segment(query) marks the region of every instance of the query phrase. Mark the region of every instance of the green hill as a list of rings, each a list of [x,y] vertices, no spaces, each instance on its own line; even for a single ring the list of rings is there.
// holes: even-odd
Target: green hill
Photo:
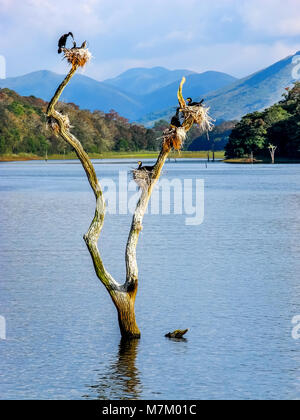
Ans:
[[[269,146],[273,144],[276,148],[276,156],[283,158],[298,160],[300,159],[300,82],[296,82],[292,89],[288,89],[284,96],[283,100],[261,112],[256,112],[245,115],[232,131],[227,145],[225,149],[227,158],[240,158],[251,154],[252,153],[256,156],[269,156]]]
[[[10,89],[0,89],[0,154],[33,153],[42,156],[47,152],[51,154],[61,153],[71,151],[68,147],[59,137],[55,137],[51,130],[47,128],[45,114],[47,103],[33,96],[23,97]],[[68,104],[60,102],[58,108],[63,113],[68,114],[73,127],[72,131],[80,140],[87,151],[91,153],[99,153],[110,151],[156,150],[158,146],[157,134],[153,131],[142,126],[130,123],[115,112],[106,113],[99,111],[92,112],[85,110],[81,110],[73,103]]]
[[[136,115],[142,112],[142,106],[139,101],[135,99],[134,95],[128,94],[110,85],[100,82],[81,74],[76,74],[73,79],[71,84],[66,87],[61,97],[62,102],[70,103],[68,102],[76,103],[82,109],[87,109],[91,111],[100,110],[104,112],[108,112],[113,109],[123,116],[131,120],[135,120]],[[46,101],[52,97],[57,87],[63,81],[64,76],[45,70],[27,74],[22,76],[4,79],[0,79],[0,87],[4,88],[8,88],[15,91],[20,95],[25,96],[33,95]]]

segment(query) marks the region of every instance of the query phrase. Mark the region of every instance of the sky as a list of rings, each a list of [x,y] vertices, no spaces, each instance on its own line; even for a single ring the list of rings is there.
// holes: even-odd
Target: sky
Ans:
[[[61,34],[72,31],[78,44],[87,39],[93,59],[84,71],[85,75],[101,80],[113,77],[130,68],[162,66],[171,69],[187,69],[199,72],[210,70],[222,71],[237,77],[246,76],[300,50],[300,0],[119,0],[0,0],[0,55],[4,56],[6,61],[6,77],[12,77],[43,69],[65,74],[68,66],[57,53],[57,40]]]

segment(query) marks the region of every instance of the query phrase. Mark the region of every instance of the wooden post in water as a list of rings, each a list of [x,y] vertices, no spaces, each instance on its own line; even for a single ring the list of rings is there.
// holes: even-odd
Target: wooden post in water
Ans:
[[[272,162],[272,164],[275,164],[275,153],[277,149],[277,146],[275,146],[271,144],[270,144],[268,148],[269,148],[271,156]]]
[[[210,151],[208,148],[207,157],[207,161],[210,162]],[[210,142],[210,139],[208,131],[207,130],[206,134],[208,142]]]

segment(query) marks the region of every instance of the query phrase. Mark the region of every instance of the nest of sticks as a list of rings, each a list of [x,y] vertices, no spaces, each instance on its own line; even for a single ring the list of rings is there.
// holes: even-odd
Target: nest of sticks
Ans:
[[[187,106],[184,108],[180,109],[184,117],[184,121],[181,127],[177,127],[171,126],[163,132],[163,142],[162,146],[164,151],[169,151],[173,148],[175,150],[180,151],[182,148],[187,135],[187,132],[185,126],[185,122],[193,119],[194,123],[199,125],[200,129],[204,132],[211,131],[214,125],[214,120],[209,114],[209,107],[202,106]]]
[[[186,130],[182,127],[176,127],[170,126],[170,128],[169,128],[163,132],[163,142],[162,146],[164,151],[168,151],[172,148],[173,148],[178,151],[181,150],[182,147],[186,138]]]
[[[150,186],[152,182],[152,177],[153,173],[154,172],[143,169],[133,169],[132,172],[133,178],[134,180],[140,188],[145,189],[146,189]]]
[[[64,57],[72,66],[73,67],[83,67],[91,60],[92,56],[88,49],[86,48],[70,48],[72,49],[63,48],[62,50],[64,53]]]
[[[181,110],[184,116],[185,120],[191,116],[194,120],[195,124],[198,124],[200,128],[203,132],[210,131],[212,130],[214,126],[213,122],[215,121],[209,114],[209,112],[210,108],[202,105],[198,106],[187,106]]]

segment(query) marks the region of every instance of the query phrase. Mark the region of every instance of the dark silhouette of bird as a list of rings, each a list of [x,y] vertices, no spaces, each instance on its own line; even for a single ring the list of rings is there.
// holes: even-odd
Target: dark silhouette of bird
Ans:
[[[58,42],[58,53],[59,55],[62,51],[62,48],[65,48],[68,37],[71,36],[73,39],[73,46],[74,44],[74,38],[72,32],[70,32],[61,36]],[[76,43],[75,44],[76,46]]]
[[[176,127],[178,128],[182,126],[182,125],[180,121],[179,112],[180,112],[180,108],[177,108],[176,113],[172,118],[170,124],[171,126]]]
[[[188,97],[186,101],[187,101],[187,105],[190,106],[202,106],[202,105],[204,101],[204,99],[203,99],[199,102],[195,102],[191,99],[193,98]]]
[[[154,171],[153,170],[155,165],[151,166],[143,166],[143,165],[141,161],[138,161],[138,165],[139,165],[137,169],[138,170],[142,170],[150,172]]]

